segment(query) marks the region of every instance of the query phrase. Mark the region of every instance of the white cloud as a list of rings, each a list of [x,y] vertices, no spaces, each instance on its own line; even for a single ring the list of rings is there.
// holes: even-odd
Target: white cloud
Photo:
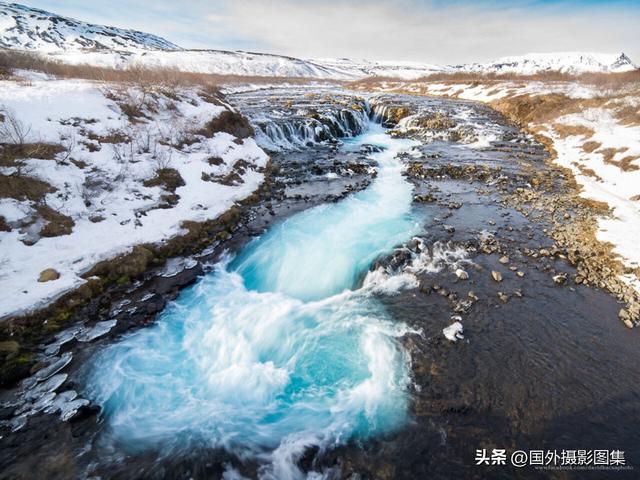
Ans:
[[[624,51],[640,60],[640,31],[637,26],[640,19],[637,8],[630,12],[594,10],[572,11],[522,5],[518,7],[478,6],[452,6],[436,7],[428,3],[403,0],[393,2],[377,1],[364,1],[341,2],[336,1],[314,2],[286,0],[264,1],[258,0],[227,3],[226,22],[236,34],[262,43],[272,52],[310,57],[341,56],[381,59],[414,60],[436,63],[455,63],[488,60],[498,56],[538,51],[561,51],[578,50],[611,52]]]

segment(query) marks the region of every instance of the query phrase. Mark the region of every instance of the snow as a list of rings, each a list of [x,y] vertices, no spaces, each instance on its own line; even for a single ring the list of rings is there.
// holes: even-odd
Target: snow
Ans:
[[[443,329],[443,333],[446,338],[450,341],[455,342],[459,339],[464,339],[462,332],[463,332],[463,326],[459,321],[455,321],[454,323]]]
[[[12,232],[0,232],[0,291],[4,292],[0,306],[0,317],[20,313],[42,306],[85,281],[80,275],[98,262],[129,251],[135,244],[160,242],[182,233],[181,222],[185,220],[202,221],[214,218],[254,191],[264,179],[260,170],[266,163],[268,157],[251,138],[237,143],[235,137],[226,133],[217,133],[211,138],[198,137],[200,141],[182,151],[159,143],[154,144],[159,152],[155,160],[150,153],[135,153],[131,160],[117,161],[116,149],[126,150],[126,144],[103,143],[99,151],[90,151],[83,142],[97,144],[88,138],[88,131],[101,136],[120,129],[138,140],[149,134],[153,141],[199,125],[223,111],[225,107],[201,101],[194,89],[181,89],[174,108],[168,108],[170,100],[161,96],[157,106],[158,113],[145,123],[131,125],[115,101],[106,97],[107,90],[103,85],[87,81],[40,79],[26,82],[0,81],[0,106],[15,113],[24,124],[31,126],[31,141],[61,142],[61,135],[76,138],[70,157],[88,165],[83,168],[70,161],[27,159],[23,169],[28,175],[49,182],[57,191],[46,195],[44,202],[51,208],[72,218],[75,223],[71,235],[38,238],[36,234],[42,224],[31,225],[25,224],[37,205],[29,200],[1,199],[0,213],[13,228]],[[186,184],[175,191],[180,201],[171,208],[158,208],[164,191],[160,186],[146,187],[142,183],[156,174],[161,157],[180,173]],[[201,179],[203,174],[221,176],[231,172],[235,163],[242,158],[252,166],[242,175],[244,182],[238,185],[226,185]],[[59,279],[42,283],[37,282],[40,272],[51,267],[60,273]],[[219,166],[208,165],[207,158],[216,155],[225,161]],[[15,167],[2,167],[0,174],[9,175],[15,173]],[[22,241],[35,236],[38,242],[29,246]],[[93,181],[98,186],[86,191],[84,186]],[[131,95],[141,94],[134,90]]]
[[[636,268],[640,266],[640,244],[637,240],[640,236],[640,170],[625,170],[616,165],[604,162],[603,149],[623,149],[613,156],[613,162],[618,162],[626,157],[640,157],[640,126],[622,124],[614,117],[615,108],[640,105],[640,98],[637,92],[616,91],[608,102],[600,108],[589,108],[574,114],[563,116],[537,126],[543,128],[542,133],[550,137],[557,154],[556,163],[571,170],[582,190],[582,197],[606,203],[612,210],[612,216],[598,219],[597,239],[612,244],[615,252],[626,266]],[[419,94],[453,96],[458,98],[486,103],[511,96],[528,95],[532,96],[559,93],[574,99],[594,99],[612,94],[590,85],[573,82],[498,81],[475,84],[436,82],[391,82],[382,82],[381,92],[390,92],[399,89]],[[587,127],[595,132],[591,137],[572,135],[564,137],[555,132],[554,123]],[[620,276],[622,280],[640,290],[640,280],[633,274]],[[585,152],[582,147],[586,141],[593,141],[602,145],[591,153]],[[632,166],[640,167],[640,158],[631,162]],[[597,177],[587,174],[588,170],[593,171]]]
[[[153,68],[168,68],[192,72],[223,75],[313,78],[331,80],[353,80],[374,76],[412,80],[438,73],[461,73],[496,74],[505,73],[529,75],[542,72],[555,71],[573,74],[592,72],[620,72],[632,70],[637,67],[630,61],[626,63],[620,59],[629,59],[623,54],[581,54],[576,57],[566,53],[549,54],[545,61],[538,61],[536,56],[522,56],[520,60],[503,63],[499,61],[483,64],[471,64],[451,66],[439,66],[427,63],[407,62],[389,62],[341,59],[301,59],[269,54],[238,51],[203,50],[181,50],[91,51],[70,50],[51,53],[52,58],[71,64],[86,64],[111,68],[121,68],[131,65]]]
[[[612,115],[610,110],[601,108],[592,108],[579,113],[562,117],[557,122],[568,125],[582,125],[594,130],[595,134],[587,140],[599,142],[602,146],[588,154],[581,149],[585,139],[578,136],[561,137],[553,134],[554,146],[558,154],[557,163],[571,169],[583,188],[581,196],[606,203],[613,209],[613,217],[598,219],[599,229],[597,236],[599,240],[612,243],[615,251],[624,259],[626,264],[632,267],[640,267],[640,246],[637,240],[640,236],[640,201],[632,199],[640,193],[640,170],[626,171],[615,165],[605,163],[601,149],[614,148],[627,150],[615,154],[612,160],[616,162],[627,156],[640,157],[640,127],[620,125]],[[599,179],[582,173],[578,166],[593,170]],[[631,163],[640,168],[640,159]]]
[[[617,54],[581,52],[560,52],[558,53],[531,53],[524,55],[503,57],[490,63],[480,64],[476,63],[460,66],[459,70],[464,72],[485,73],[515,73],[525,75],[529,75],[544,72],[553,71],[571,74],[578,74],[592,72],[623,72],[633,70],[637,68],[624,53]]]
[[[159,49],[178,49],[180,48],[164,39],[148,33],[86,23],[23,5],[0,2],[0,47],[17,48],[42,52],[53,52],[88,49],[140,50]]]

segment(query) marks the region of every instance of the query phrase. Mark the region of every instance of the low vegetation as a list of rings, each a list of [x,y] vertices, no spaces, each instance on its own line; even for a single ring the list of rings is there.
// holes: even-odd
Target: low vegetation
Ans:
[[[121,69],[98,67],[83,64],[77,65],[66,64],[32,53],[9,50],[0,50],[0,79],[12,78],[14,70],[18,69],[39,71],[60,78],[78,78],[102,82],[159,85],[180,86],[206,86],[210,88],[208,95],[209,99],[216,98],[218,86],[223,84],[254,83],[262,84],[269,83],[305,84],[314,80],[309,78],[254,76],[223,75],[189,72],[168,68],[150,68],[135,66],[131,66]]]

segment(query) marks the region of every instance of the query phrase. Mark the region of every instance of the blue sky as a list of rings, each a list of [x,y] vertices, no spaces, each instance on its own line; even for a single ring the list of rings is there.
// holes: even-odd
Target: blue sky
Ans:
[[[499,56],[538,52],[567,51],[624,52],[640,64],[640,1],[479,0],[400,0],[394,1],[366,0],[217,0],[211,1],[123,0],[99,1],[63,0],[33,0],[25,4],[86,21],[142,30],[162,36],[183,47],[252,50],[306,57],[349,57],[385,60],[410,60],[442,64],[490,60]]]

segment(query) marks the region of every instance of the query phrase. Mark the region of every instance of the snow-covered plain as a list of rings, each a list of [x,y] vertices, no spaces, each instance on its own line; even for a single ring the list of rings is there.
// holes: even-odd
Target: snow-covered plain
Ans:
[[[143,243],[155,243],[182,233],[181,222],[186,220],[201,221],[215,218],[255,190],[264,179],[261,170],[268,158],[251,137],[240,141],[228,133],[218,132],[210,138],[189,133],[225,110],[227,106],[204,101],[195,89],[179,89],[168,97],[160,92],[153,96],[153,111],[143,107],[148,118],[132,125],[113,95],[130,95],[129,101],[142,101],[142,90],[135,88],[127,92],[119,92],[117,88],[82,80],[56,80],[37,74],[28,74],[28,80],[0,82],[0,105],[32,130],[27,141],[63,144],[69,148],[51,160],[26,159],[19,175],[36,178],[48,183],[57,190],[38,202],[22,198],[4,198],[0,200],[0,214],[13,230],[0,233],[0,289],[3,299],[0,303],[0,317],[36,308],[85,281],[80,275],[97,262],[128,251],[132,246]],[[42,224],[35,211],[41,203],[74,220],[72,234],[40,238],[37,232]],[[161,197],[170,193],[161,186],[145,186],[144,181],[153,178],[160,168],[172,168],[178,171],[185,184],[174,191],[180,198],[174,206],[168,205]],[[249,164],[242,175],[242,183],[225,184],[205,179],[225,177],[240,159]],[[54,281],[38,282],[39,273],[51,267],[60,273],[60,277]],[[180,149],[173,146],[182,134],[191,136],[195,143]],[[132,140],[98,140],[119,132]],[[16,166],[0,167],[0,175],[16,175]],[[211,164],[206,160],[218,156],[222,161]]]

